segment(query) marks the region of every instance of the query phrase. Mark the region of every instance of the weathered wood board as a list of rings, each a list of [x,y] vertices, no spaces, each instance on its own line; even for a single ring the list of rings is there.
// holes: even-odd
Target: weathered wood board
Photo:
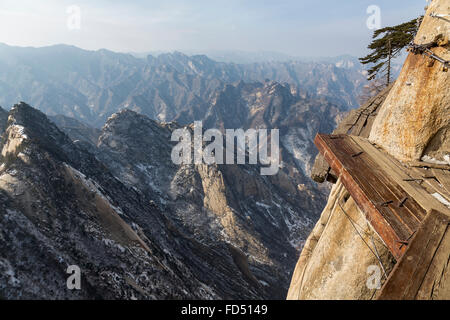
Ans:
[[[431,210],[420,227],[415,234],[403,256],[397,263],[377,298],[381,300],[394,300],[431,299],[435,297],[439,298],[439,290],[444,290],[448,291],[450,282],[448,262],[450,258],[450,216],[437,211]]]
[[[368,137],[370,133],[372,125],[376,117],[377,112],[382,105],[389,93],[393,85],[392,84],[383,90],[376,96],[371,98],[359,108],[350,111],[344,119],[340,122],[338,126],[333,132],[333,134],[349,134],[355,136]],[[327,162],[323,158],[321,154],[318,154],[312,169],[311,176],[314,180],[320,183],[324,182],[326,180],[335,183],[337,179],[336,175],[332,169],[331,171]]]
[[[407,243],[419,227],[426,214],[426,210],[398,183],[389,175],[367,149],[375,147],[364,146],[355,142],[350,135],[325,135],[317,134],[315,143],[319,150],[331,167],[341,178],[344,185],[360,208],[365,214],[367,219],[386,244],[396,259],[400,259],[407,247]]]
[[[424,174],[419,168],[412,168],[400,162],[383,151],[380,148],[373,145],[367,140],[363,138],[354,136],[349,136],[353,141],[367,152],[372,158],[377,160],[377,163],[385,172],[389,176],[394,180],[409,194],[416,200],[423,209],[427,212],[433,209],[450,215],[450,209],[431,195],[433,193],[437,191],[429,183],[430,179],[423,179]],[[450,184],[441,179],[444,188],[450,188]],[[446,177],[450,177],[450,171],[443,171],[442,174]],[[438,191],[442,192],[442,188]]]

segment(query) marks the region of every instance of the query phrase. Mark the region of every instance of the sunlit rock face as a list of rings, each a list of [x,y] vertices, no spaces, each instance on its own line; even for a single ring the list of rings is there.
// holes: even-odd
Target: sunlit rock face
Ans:
[[[392,155],[403,161],[418,160],[438,161],[450,163],[449,129],[450,125],[450,73],[444,69],[442,64],[424,55],[410,53],[406,60],[400,75],[380,111],[375,121],[370,136],[370,140],[382,146]],[[450,60],[450,53],[448,40],[450,36],[450,25],[448,20],[431,17],[430,13],[443,14],[449,14],[450,0],[431,2],[415,39],[415,44],[424,44],[436,41],[436,46],[430,49],[434,54],[445,60]]]
[[[379,262],[367,245],[360,238],[360,234],[371,248],[375,247],[387,273],[391,270],[395,262],[387,248],[379,237],[367,223],[365,217],[344,187],[339,179],[332,190],[327,204],[318,222],[309,237],[301,254],[293,275],[287,299],[296,300],[312,299],[316,300],[323,299],[329,300],[338,299],[371,299],[377,291],[368,284],[368,268],[379,267]],[[355,232],[354,225],[358,227],[360,233]]]

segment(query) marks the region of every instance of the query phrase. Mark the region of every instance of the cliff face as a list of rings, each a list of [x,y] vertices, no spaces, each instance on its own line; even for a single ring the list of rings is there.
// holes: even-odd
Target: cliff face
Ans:
[[[396,159],[405,162],[419,160],[442,164],[450,164],[450,113],[449,74],[441,63],[422,54],[411,52],[406,60],[399,77],[390,90],[383,92],[343,120],[336,133],[359,135],[366,137]],[[342,184],[341,179],[337,179],[321,217],[309,237],[300,256],[292,278],[287,299],[373,299],[377,294],[378,289],[369,285],[372,266],[381,266],[373,251],[379,256],[387,276],[381,275],[381,286],[385,282],[396,262],[381,238],[371,227],[364,214]],[[446,15],[450,13],[450,0],[435,0],[429,6],[415,40],[415,44],[426,44],[434,42],[430,50],[435,55],[445,60],[450,60],[448,40],[450,33],[448,18],[431,17],[432,13]],[[313,178],[321,183],[326,179],[333,181],[334,174],[325,161],[319,156],[312,171]],[[361,114],[368,115],[363,111],[368,108],[374,119],[368,122],[362,121],[365,130],[354,131],[354,126],[359,127]],[[443,270],[441,274],[448,274],[448,268]],[[448,282],[442,281],[441,286]]]
[[[293,275],[287,299],[371,299],[376,291],[367,287],[367,268],[372,265],[378,265],[377,260],[355,231],[352,223],[357,226],[365,241],[376,247],[385,267],[387,272],[392,269],[393,263],[392,257],[386,247],[377,235],[366,222],[365,218],[339,180],[333,187],[327,204],[320,219],[308,239],[302,252]]]
[[[416,54],[410,53],[406,60],[401,73],[380,111],[375,121],[370,136],[370,140],[382,146],[392,155],[401,160],[407,161],[430,157],[450,164],[449,154],[450,150],[450,92],[449,87],[450,73],[444,69],[442,64],[422,54]],[[449,42],[450,24],[448,17],[440,18],[431,16],[430,14],[448,14],[450,10],[450,0],[444,0],[431,2],[414,42],[420,45],[435,43],[430,50],[437,56],[445,60],[450,60]]]

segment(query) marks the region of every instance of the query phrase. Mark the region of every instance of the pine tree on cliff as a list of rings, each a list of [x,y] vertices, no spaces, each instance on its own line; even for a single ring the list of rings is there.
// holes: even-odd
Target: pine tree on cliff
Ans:
[[[372,66],[368,71],[368,80],[372,80],[383,77],[386,77],[386,86],[391,83],[391,61],[398,56],[405,47],[413,40],[417,30],[419,22],[424,16],[395,26],[387,27],[375,30],[372,37],[372,41],[367,48],[373,51],[363,58],[359,58],[362,64],[368,64]]]

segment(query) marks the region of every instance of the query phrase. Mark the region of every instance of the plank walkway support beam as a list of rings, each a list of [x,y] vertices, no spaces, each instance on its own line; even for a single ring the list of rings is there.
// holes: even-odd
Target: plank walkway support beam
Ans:
[[[386,172],[378,162],[379,160],[371,156],[373,146],[358,144],[350,135],[327,135],[317,134],[314,142],[321,153],[332,169],[341,177],[341,181],[369,222],[385,243],[395,258],[399,260],[407,249],[409,241],[426,216],[426,210],[418,204],[412,196],[394,180]]]
[[[397,263],[382,288],[377,298],[380,300],[402,300],[425,299],[432,299],[435,295],[439,295],[439,289],[448,290],[450,285],[448,275],[450,272],[448,262],[450,258],[450,216],[437,211],[431,210],[426,217],[416,234],[415,234],[403,256]]]

